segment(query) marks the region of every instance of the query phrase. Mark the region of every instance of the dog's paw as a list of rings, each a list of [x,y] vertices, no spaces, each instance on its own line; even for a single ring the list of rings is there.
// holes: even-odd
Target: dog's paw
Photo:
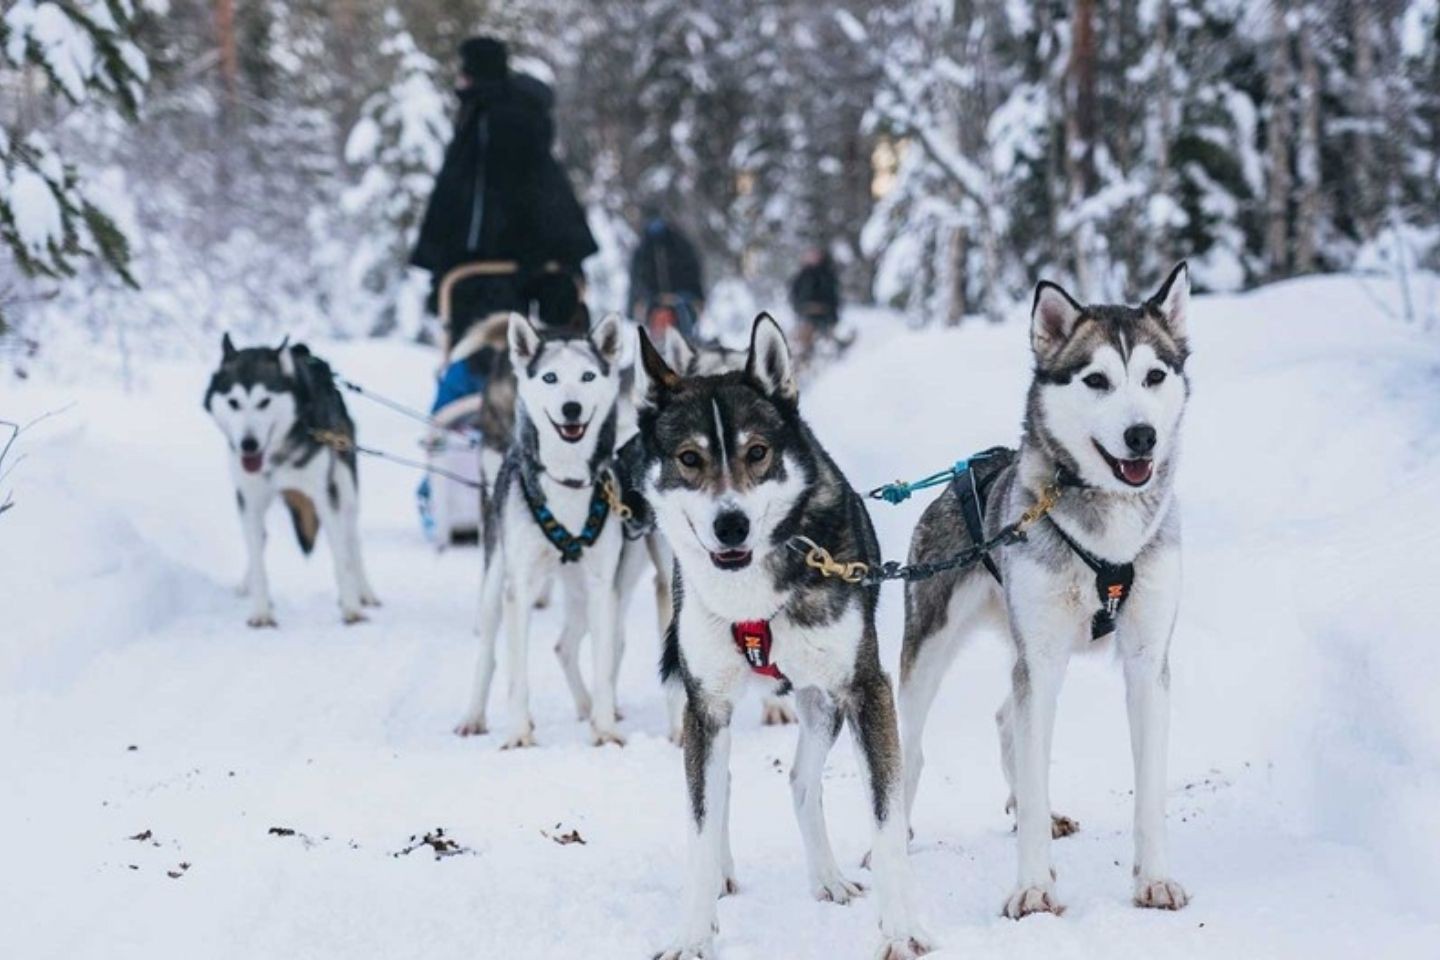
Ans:
[[[712,939],[704,942],[672,946],[653,955],[653,960],[712,960],[716,956]]]
[[[1078,821],[1062,815],[1052,814],[1052,839],[1059,839],[1070,836],[1080,831],[1080,825]]]
[[[593,711],[592,705],[588,696],[582,700],[577,700],[576,705],[577,719],[581,721],[588,721]]]
[[[1064,908],[1058,901],[1051,887],[1035,885],[1018,889],[1007,901],[1002,911],[1004,916],[1014,920],[1018,920],[1035,913],[1049,913],[1057,915],[1063,914]]]
[[[726,875],[722,879],[716,899],[722,899],[728,896],[732,896],[737,894],[739,889],[737,881],[732,875]]]
[[[345,625],[349,626],[367,622],[368,618],[361,610],[357,609],[351,610],[342,610],[342,621]]]
[[[453,732],[460,737],[482,736],[488,733],[488,728],[484,716],[478,717],[468,717],[455,727]]]
[[[274,628],[279,626],[272,611],[267,609],[252,613],[247,619],[246,624],[252,628]]]
[[[592,745],[599,747],[611,744],[624,747],[626,742],[618,730],[613,727],[607,727],[593,726],[592,731]]]
[[[1184,908],[1189,902],[1188,894],[1180,884],[1167,878],[1151,879],[1137,879],[1133,901],[1136,906],[1151,909],[1178,910]]]
[[[366,591],[361,593],[360,602],[362,607],[378,608],[382,606],[382,602],[373,591]]]
[[[812,879],[811,888],[816,899],[821,902],[830,902],[844,905],[854,899],[864,896],[866,889],[863,885],[849,880],[837,872],[831,875]]]
[[[877,960],[915,960],[932,952],[934,948],[928,937],[920,935],[911,935],[898,938],[887,938],[881,945],[875,956]]]
[[[500,749],[505,751],[517,749],[531,748],[537,745],[534,735],[535,728],[533,721],[527,720],[526,722],[514,728],[510,734],[502,744]]]
[[[774,725],[785,725],[797,723],[798,719],[796,714],[788,700],[778,697],[765,697],[762,703],[762,724],[767,726]]]

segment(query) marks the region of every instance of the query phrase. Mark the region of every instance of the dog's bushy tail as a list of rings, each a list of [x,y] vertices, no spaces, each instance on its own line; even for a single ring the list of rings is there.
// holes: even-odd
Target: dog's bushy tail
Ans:
[[[314,501],[303,493],[294,489],[285,489],[281,494],[290,513],[297,539],[303,552],[308,555],[313,551],[320,526],[320,521]]]

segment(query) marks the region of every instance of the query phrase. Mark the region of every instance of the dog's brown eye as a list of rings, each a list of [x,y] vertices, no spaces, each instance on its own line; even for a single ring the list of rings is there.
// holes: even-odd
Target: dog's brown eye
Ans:
[[[1145,378],[1145,385],[1151,387],[1156,386],[1165,381],[1167,375],[1165,371],[1159,368],[1150,370]]]
[[[763,444],[759,443],[755,443],[750,445],[746,453],[747,460],[752,464],[757,464],[763,461],[767,456],[769,452],[769,448]]]
[[[228,401],[229,406],[233,410],[239,410],[240,406],[237,400],[231,397]]]
[[[703,462],[699,453],[693,450],[688,449],[681,452],[677,458],[680,464],[687,469],[693,470],[699,469]]]
[[[1097,372],[1089,375],[1083,379],[1083,383],[1090,388],[1097,390],[1107,390],[1110,386],[1110,382],[1107,376],[1102,373]]]

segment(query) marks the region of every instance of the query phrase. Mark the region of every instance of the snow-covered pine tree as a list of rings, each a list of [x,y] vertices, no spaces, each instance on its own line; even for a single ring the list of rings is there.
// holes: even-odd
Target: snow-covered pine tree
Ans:
[[[409,253],[451,133],[451,105],[445,97],[440,65],[418,47],[393,9],[385,17],[388,34],[379,51],[391,63],[389,83],[362,103],[360,117],[348,136],[344,157],[359,176],[341,197],[342,209],[355,220],[357,242],[346,268],[347,285],[354,293],[352,313],[358,329],[375,335],[397,330],[411,337],[419,332],[429,278],[407,268]]]
[[[67,160],[46,132],[67,110],[100,104],[133,119],[149,74],[146,60],[132,40],[136,11],[132,0],[15,0],[0,17],[0,84],[23,91],[17,107],[0,117],[0,243],[23,275],[61,280],[75,275],[79,261],[96,257],[130,282],[128,240],[85,186],[75,165]],[[45,79],[38,85],[24,82],[20,76],[31,68]],[[3,326],[4,301],[0,292],[0,330]]]

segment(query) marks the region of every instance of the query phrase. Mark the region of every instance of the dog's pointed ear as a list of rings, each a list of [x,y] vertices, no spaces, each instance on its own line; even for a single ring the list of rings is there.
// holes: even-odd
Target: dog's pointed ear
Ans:
[[[509,315],[508,330],[508,341],[512,364],[517,370],[526,366],[539,352],[541,340],[540,335],[528,318],[519,313],[513,312]]]
[[[685,336],[676,327],[669,327],[666,332],[663,344],[663,350],[666,361],[673,370],[683,373],[690,371],[695,360],[696,353],[693,346]]]
[[[225,332],[222,336],[222,362],[230,361],[237,355],[238,351],[234,345],[229,333]]]
[[[637,326],[639,362],[635,363],[634,402],[640,410],[657,408],[666,397],[680,386],[681,378],[670,368],[654,345],[645,329]]]
[[[287,334],[277,349],[279,361],[282,372],[285,376],[293,378],[296,374],[296,365],[293,353],[294,348],[289,347],[289,338]]]
[[[621,326],[619,314],[609,312],[590,332],[590,337],[597,351],[606,363],[613,366],[619,358],[621,350]]]
[[[1083,307],[1058,285],[1048,281],[1041,281],[1037,286],[1032,307],[1032,348],[1037,357],[1046,357],[1060,348],[1070,337],[1083,314]]]
[[[768,396],[794,401],[798,396],[798,389],[795,378],[792,357],[783,332],[775,319],[767,313],[760,313],[754,323],[746,369],[747,374]]]
[[[1190,282],[1187,262],[1181,261],[1174,269],[1161,287],[1149,302],[1170,334],[1181,341],[1185,338],[1187,329],[1190,294]]]

